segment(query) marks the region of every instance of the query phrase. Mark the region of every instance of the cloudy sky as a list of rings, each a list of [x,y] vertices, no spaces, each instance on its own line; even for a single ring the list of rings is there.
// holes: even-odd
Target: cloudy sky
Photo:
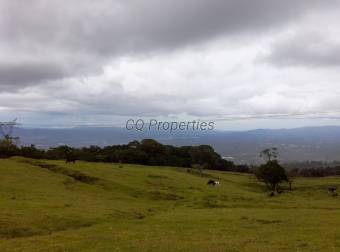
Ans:
[[[123,125],[126,119],[131,117],[158,118],[163,120],[216,119],[221,129],[269,128],[340,124],[340,0],[174,0],[29,0],[0,0],[0,120],[9,120],[16,117],[26,126],[46,126],[55,127],[85,124],[106,124]]]

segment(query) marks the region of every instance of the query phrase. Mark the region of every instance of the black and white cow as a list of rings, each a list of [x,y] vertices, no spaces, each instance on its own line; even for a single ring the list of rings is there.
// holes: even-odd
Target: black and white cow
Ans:
[[[337,196],[337,190],[335,189],[338,189],[334,186],[330,186],[332,187],[328,187],[328,194],[335,196]]]
[[[210,179],[207,183],[207,185],[211,186],[215,186],[220,185],[220,182],[219,181]]]

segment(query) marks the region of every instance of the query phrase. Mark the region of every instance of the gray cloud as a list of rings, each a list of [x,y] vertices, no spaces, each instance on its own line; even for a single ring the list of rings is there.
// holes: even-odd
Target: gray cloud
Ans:
[[[36,64],[26,65],[20,61],[15,64],[7,65],[2,59],[0,85],[29,85],[68,76],[87,75],[92,74],[92,70],[101,68],[105,62],[111,58],[139,53],[170,49],[202,42],[220,36],[246,34],[270,30],[281,24],[285,24],[300,17],[308,12],[338,2],[334,0],[321,1],[317,0],[284,1],[278,0],[259,0],[255,1],[241,0],[162,0],[97,1],[85,0],[72,0],[61,3],[56,0],[47,1],[37,0],[28,1],[12,0],[5,0],[0,2],[0,35],[2,39],[0,46],[0,51],[12,52],[20,58],[21,53],[32,59],[38,56],[44,61],[50,61],[51,55],[62,55],[62,59],[58,62],[47,64]],[[87,60],[82,60],[85,54]]]
[[[12,42],[16,41],[18,45],[25,43],[34,43],[34,45],[69,48],[82,51],[97,53],[126,53],[130,51],[151,50],[164,47],[171,47],[208,39],[214,36],[227,33],[254,32],[273,28],[278,24],[286,23],[297,18],[309,11],[338,2],[334,0],[319,1],[315,0],[286,1],[274,0],[259,0],[255,1],[243,0],[188,0],[184,1],[176,0],[145,0],[111,1],[71,0],[60,5],[60,1],[40,1],[36,0],[30,1],[6,0],[1,3],[2,7],[1,17],[2,35]]]
[[[340,67],[340,46],[339,42],[332,42],[328,35],[323,36],[320,34],[300,34],[290,39],[283,41],[281,41],[273,45],[272,49],[272,53],[268,55],[265,59],[271,63],[280,66],[287,67],[291,66],[314,67]]]
[[[47,62],[20,62],[18,63],[0,63],[0,82],[2,85],[10,87],[12,85],[23,87],[24,86],[32,84],[38,84],[45,81],[50,80],[64,78],[62,77],[67,76],[66,70],[60,66],[53,63]]]

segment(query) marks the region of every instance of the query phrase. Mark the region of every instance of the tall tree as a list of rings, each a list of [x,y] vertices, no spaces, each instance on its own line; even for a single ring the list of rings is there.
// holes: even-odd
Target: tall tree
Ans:
[[[266,149],[261,152],[260,155],[266,158],[267,162],[259,167],[256,171],[256,176],[258,180],[265,183],[269,189],[273,192],[279,192],[279,184],[284,181],[288,181],[288,178],[285,169],[280,165],[276,159],[278,156],[277,149],[275,148],[269,148],[271,149]]]

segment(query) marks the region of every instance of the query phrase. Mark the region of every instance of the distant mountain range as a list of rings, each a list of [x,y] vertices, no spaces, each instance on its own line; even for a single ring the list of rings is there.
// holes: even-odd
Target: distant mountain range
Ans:
[[[234,161],[237,163],[256,163],[260,162],[258,153],[265,148],[272,147],[277,147],[279,150],[280,158],[285,161],[304,161],[308,160],[323,161],[327,161],[340,160],[340,127],[336,126],[328,126],[324,127],[310,127],[290,129],[261,129],[246,131],[211,131],[207,132],[197,131],[183,131],[170,133],[162,131],[141,132],[137,131],[128,131],[124,128],[110,127],[81,127],[57,129],[36,129],[16,128],[14,134],[20,137],[21,145],[27,145],[34,144],[40,148],[46,148],[65,144],[76,147],[94,145],[103,146],[108,145],[125,144],[133,140],[140,140],[146,138],[153,138],[164,144],[170,144],[175,146],[208,144],[214,147],[216,151],[226,158]]]

